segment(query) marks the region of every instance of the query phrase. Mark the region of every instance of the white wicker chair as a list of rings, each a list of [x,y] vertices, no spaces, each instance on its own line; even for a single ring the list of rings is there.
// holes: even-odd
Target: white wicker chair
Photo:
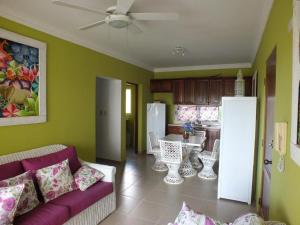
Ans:
[[[181,163],[182,161],[182,146],[181,142],[165,141],[160,141],[160,144],[162,160],[168,166],[169,170],[167,175],[164,179],[165,183],[170,184],[179,184],[183,183],[184,180],[180,175],[178,171]]]
[[[216,139],[214,143],[213,150],[212,152],[208,151],[204,151],[200,153],[199,152],[199,157],[201,160],[203,164],[203,169],[198,173],[198,177],[204,179],[216,179],[217,177],[217,176],[213,170],[213,167],[215,163],[218,159],[220,144],[220,140],[218,139]]]
[[[196,147],[195,146],[190,154],[190,160],[192,164],[193,168],[196,168],[194,169],[199,170],[202,166],[202,165],[199,160],[198,155],[200,151],[201,153],[202,149],[203,148]],[[206,136],[206,131],[194,131],[195,135],[198,136],[205,138]],[[203,142],[203,146],[205,143],[206,142]]]
[[[155,162],[153,166],[152,167],[153,170],[159,172],[163,172],[168,170],[168,168],[161,160],[161,151],[157,136],[153,133],[155,132],[149,132],[148,136],[149,136],[150,149],[150,153],[152,153],[153,154],[155,158]]]

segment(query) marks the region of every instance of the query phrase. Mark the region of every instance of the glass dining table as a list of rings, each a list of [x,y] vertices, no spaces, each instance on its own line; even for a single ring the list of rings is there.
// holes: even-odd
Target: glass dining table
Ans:
[[[205,137],[199,136],[190,136],[189,139],[184,139],[182,135],[176,134],[170,134],[162,138],[159,138],[159,140],[166,141],[172,141],[181,142],[183,149],[183,160],[179,169],[179,172],[182,177],[190,177],[194,176],[198,173],[197,172],[193,167],[189,157],[192,150],[201,152],[202,150],[203,152],[203,147],[202,147],[206,139]]]

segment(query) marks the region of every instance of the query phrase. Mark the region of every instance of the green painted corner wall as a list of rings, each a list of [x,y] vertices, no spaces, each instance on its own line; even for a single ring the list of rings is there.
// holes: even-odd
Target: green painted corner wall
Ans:
[[[256,197],[258,206],[258,200],[261,193],[261,183],[262,169],[263,149],[262,144],[264,131],[265,111],[265,91],[264,80],[266,76],[266,61],[274,48],[276,47],[277,51],[276,78],[276,91],[275,122],[288,122],[288,139],[287,154],[285,159],[286,167],[284,173],[279,173],[276,168],[279,157],[277,153],[273,151],[273,160],[271,184],[270,203],[270,219],[283,221],[290,225],[300,225],[299,203],[300,195],[300,168],[294,163],[290,157],[290,149],[289,145],[290,141],[291,115],[292,60],[292,32],[289,33],[288,26],[292,16],[293,0],[274,0],[273,6],[264,33],[256,58],[253,69],[258,70],[258,91],[260,103],[259,139],[257,177],[257,190]]]
[[[146,102],[152,101],[152,96],[149,90],[150,86],[150,79],[153,78],[153,73],[140,68],[89,49],[58,38],[31,28],[0,17],[0,27],[7,30],[47,43],[47,122],[40,124],[0,127],[0,135],[1,139],[0,150],[0,155],[16,152],[55,143],[62,143],[68,145],[75,145],[78,150],[79,156],[87,160],[94,161],[96,156],[95,143],[95,98],[96,76],[104,76],[122,80],[122,160],[126,157],[126,137],[125,92],[126,81],[138,84],[139,90],[139,106],[138,110],[139,114],[138,122],[139,132],[139,139],[138,146],[140,152],[145,150],[146,142]]]
[[[203,77],[212,76],[236,76],[239,69],[215,69],[213,70],[199,70],[187,71],[165,72],[157,72],[153,75],[156,79],[160,79],[191,78]],[[174,112],[175,106],[173,103],[173,94],[171,93],[154,93],[153,96],[153,100],[160,101],[166,104],[167,118],[167,123],[169,124],[174,123]],[[252,76],[253,72],[252,68],[241,68],[244,76]]]

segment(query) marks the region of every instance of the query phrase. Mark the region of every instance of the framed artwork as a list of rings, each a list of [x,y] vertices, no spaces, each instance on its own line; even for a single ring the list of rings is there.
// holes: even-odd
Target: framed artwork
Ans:
[[[46,122],[46,44],[36,40],[1,29],[0,30],[0,126],[27,124]]]

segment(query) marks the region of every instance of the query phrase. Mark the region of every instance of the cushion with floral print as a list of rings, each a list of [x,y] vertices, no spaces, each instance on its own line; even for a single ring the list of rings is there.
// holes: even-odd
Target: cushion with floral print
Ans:
[[[100,180],[104,177],[104,174],[98,170],[95,169],[86,165],[84,165],[74,174],[74,178],[76,183],[78,187],[81,191],[84,191],[91,186]]]
[[[173,224],[169,223],[168,225],[227,225],[227,224],[217,221],[203,214],[198,213],[188,207],[184,201],[183,204],[183,205],[181,210],[174,222]]]
[[[263,219],[261,218],[257,215],[253,213],[248,213],[250,214],[246,214],[241,216],[234,221],[232,225],[263,225],[265,224]]]
[[[20,184],[20,185],[5,187],[0,188],[0,225],[8,225],[12,224],[14,219],[18,204],[24,188],[24,184]]]
[[[4,187],[13,186],[20,184],[24,184],[24,189],[22,194],[18,205],[17,208],[16,216],[21,215],[31,210],[40,204],[39,203],[39,202],[35,188],[32,178],[32,171],[28,171],[15,177],[0,181],[0,187]]]
[[[77,186],[71,173],[69,166],[68,160],[65,160],[61,162],[41,169],[40,169],[36,171],[36,177],[42,194],[45,202],[47,202],[56,198],[66,193],[77,189]]]

